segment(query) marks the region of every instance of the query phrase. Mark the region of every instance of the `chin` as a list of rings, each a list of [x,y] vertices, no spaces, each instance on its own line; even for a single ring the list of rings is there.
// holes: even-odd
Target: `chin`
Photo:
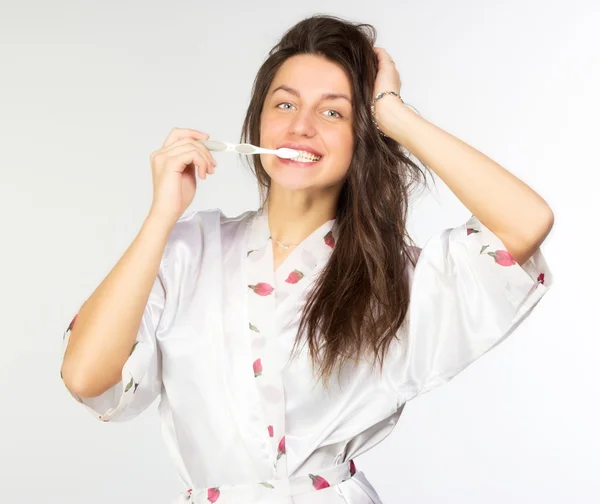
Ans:
[[[312,189],[317,189],[319,186],[312,180],[304,176],[294,176],[279,174],[274,175],[276,176],[271,176],[271,187],[276,186],[287,191],[304,191]]]
[[[337,177],[332,177],[336,180],[327,180],[327,165],[322,166],[319,162],[311,165],[306,165],[299,163],[279,162],[276,161],[263,165],[271,180],[271,187],[275,186],[287,191],[324,191],[340,183]]]

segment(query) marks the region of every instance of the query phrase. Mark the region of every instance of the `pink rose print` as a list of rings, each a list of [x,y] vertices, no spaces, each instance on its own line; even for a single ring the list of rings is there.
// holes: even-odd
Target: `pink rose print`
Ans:
[[[540,273],[538,277],[537,278],[538,283],[544,284],[545,277],[544,273]]]
[[[322,477],[317,475],[317,476],[310,474],[309,473],[309,477],[312,479],[313,485],[313,487],[317,490],[319,490],[330,487],[329,483]]]
[[[71,331],[73,328],[75,322],[78,315],[79,314],[76,314],[70,323],[68,327],[67,331]]]
[[[487,254],[494,257],[496,263],[502,266],[511,266],[517,263],[512,256],[508,251],[504,250],[498,250],[494,252],[488,252]]]
[[[262,282],[255,285],[248,285],[248,287],[252,289],[257,295],[262,296],[267,296],[271,294],[273,292],[274,288],[270,285],[267,283]]]
[[[262,375],[262,369],[261,358],[259,358],[255,360],[253,364],[254,376],[256,377]]]
[[[468,226],[467,231],[467,236],[468,236],[473,233],[477,233],[480,232],[480,231],[473,228],[469,228]]]
[[[285,436],[283,436],[280,441],[278,447],[277,461],[282,455],[283,455],[286,453],[285,444]]]
[[[332,231],[329,231],[324,237],[325,244],[330,247],[333,248],[335,244],[335,239],[334,239]]]
[[[356,468],[355,464],[353,460],[350,460],[350,475],[353,476],[356,472]]]
[[[517,263],[512,256],[508,251],[504,250],[497,250],[493,252],[486,252],[486,254],[494,258],[496,263],[502,266],[511,266]],[[490,245],[485,245],[481,248],[480,255],[484,253],[484,252]]]
[[[208,494],[207,498],[209,502],[213,503],[217,501],[219,499],[220,493],[220,492],[217,486],[213,488],[209,488],[208,490]]]
[[[274,436],[274,432],[273,427],[274,426],[270,425],[268,427],[269,436],[272,437]]]
[[[285,281],[287,283],[291,284],[295,284],[299,282],[304,276],[302,272],[298,270],[293,270],[289,275]]]

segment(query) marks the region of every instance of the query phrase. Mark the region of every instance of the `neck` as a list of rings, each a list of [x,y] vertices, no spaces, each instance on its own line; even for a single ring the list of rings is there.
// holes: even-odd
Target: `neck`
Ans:
[[[337,198],[320,196],[316,197],[309,197],[295,193],[282,194],[271,187],[266,207],[268,215],[269,226],[272,238],[284,244],[298,244],[327,221],[335,217]]]

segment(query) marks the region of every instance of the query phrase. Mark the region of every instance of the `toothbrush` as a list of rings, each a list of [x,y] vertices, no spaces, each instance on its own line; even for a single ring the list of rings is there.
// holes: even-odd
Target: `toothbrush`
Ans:
[[[242,144],[236,144],[214,140],[199,140],[211,151],[220,151],[225,152],[230,151],[245,155],[260,154],[274,154],[281,158],[290,159],[297,157],[300,153],[296,150],[288,148],[280,148],[276,150],[258,147],[248,143]]]

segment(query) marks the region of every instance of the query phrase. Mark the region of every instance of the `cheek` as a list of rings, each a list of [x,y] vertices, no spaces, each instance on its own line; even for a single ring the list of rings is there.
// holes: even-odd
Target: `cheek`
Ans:
[[[273,142],[282,137],[282,132],[285,133],[286,125],[282,121],[278,121],[268,113],[264,113],[261,119],[260,134],[261,146],[267,147],[271,147]]]
[[[352,132],[346,132],[348,133],[334,135],[336,137],[329,140],[329,145],[335,146],[334,156],[336,168],[336,172],[346,172],[353,158],[354,142]]]
[[[345,151],[347,156],[347,160],[348,164],[350,163],[353,157],[354,150],[355,144],[352,132],[350,132],[344,140]]]

